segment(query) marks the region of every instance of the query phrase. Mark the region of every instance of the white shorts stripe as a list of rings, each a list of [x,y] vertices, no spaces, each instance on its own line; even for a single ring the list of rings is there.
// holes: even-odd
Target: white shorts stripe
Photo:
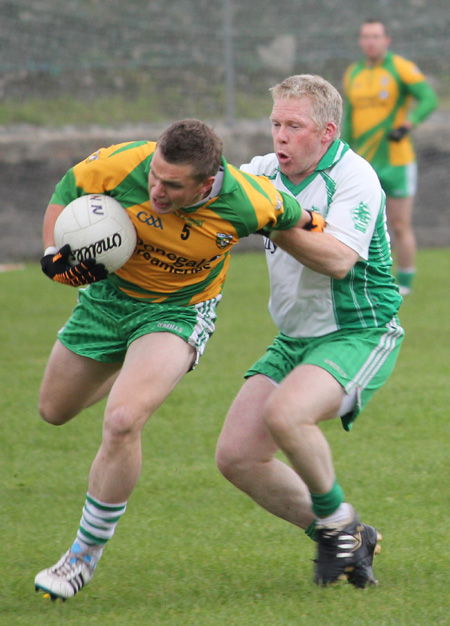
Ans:
[[[215,330],[215,321],[217,317],[216,309],[222,297],[221,294],[215,298],[198,304],[193,306],[197,312],[197,321],[189,338],[188,343],[196,349],[196,359],[194,365],[198,364],[199,358],[204,352],[208,340]]]
[[[403,336],[403,329],[397,325],[394,319],[389,323],[387,332],[382,337],[378,346],[372,352],[362,367],[357,374],[349,387],[350,388],[357,386],[363,390],[376,375],[385,362],[388,357],[394,350],[397,344],[397,340]]]

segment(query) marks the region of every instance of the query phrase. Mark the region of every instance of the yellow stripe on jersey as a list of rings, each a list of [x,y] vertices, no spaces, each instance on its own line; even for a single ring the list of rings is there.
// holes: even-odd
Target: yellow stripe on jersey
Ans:
[[[76,185],[90,193],[102,193],[114,190],[147,158],[152,155],[156,147],[156,142],[138,142],[132,143],[128,142],[101,149],[91,154],[88,158],[76,165],[72,169]]]
[[[358,151],[360,155],[370,162],[373,158],[375,153],[379,146],[380,142],[384,135],[384,130],[380,128],[380,130],[367,138],[367,140],[361,143]]]
[[[251,203],[256,207],[261,201],[261,194],[265,195],[270,202],[271,206],[275,207],[275,210],[280,210],[283,206],[283,199],[278,191],[268,178],[261,176],[256,179],[254,178],[249,179],[245,174],[236,168],[232,167],[232,173],[233,175],[242,187],[247,195]],[[267,223],[267,214],[261,212],[257,214],[258,224],[257,229],[263,228]]]

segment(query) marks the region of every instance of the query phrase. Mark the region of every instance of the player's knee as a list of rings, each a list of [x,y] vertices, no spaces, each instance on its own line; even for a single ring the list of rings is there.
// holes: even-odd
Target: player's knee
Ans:
[[[65,410],[61,410],[51,402],[47,402],[41,398],[38,405],[38,411],[41,418],[48,423],[57,426],[65,424],[69,420],[74,416]]]
[[[237,460],[235,456],[231,447],[219,442],[216,450],[216,454],[215,458],[217,467],[223,476],[229,480],[230,480],[234,473]]]
[[[249,456],[244,454],[234,446],[230,445],[226,442],[219,441],[216,451],[216,463],[219,470],[226,479],[233,483],[239,482],[239,477],[247,472],[251,463]]]
[[[390,223],[390,228],[394,236],[397,238],[401,237],[405,230],[405,226],[403,222],[399,220],[392,220]]]
[[[292,431],[298,424],[298,416],[284,404],[279,402],[275,398],[269,400],[265,408],[264,419],[266,425],[269,431],[276,441],[284,440],[285,438],[289,438]]]
[[[413,232],[412,226],[409,220],[407,220],[401,217],[394,216],[389,219],[389,229],[393,235],[397,238],[404,236],[408,236],[409,234]]]
[[[125,405],[118,405],[106,411],[103,429],[103,439],[112,443],[122,441],[128,438],[135,438],[139,436],[146,420]]]

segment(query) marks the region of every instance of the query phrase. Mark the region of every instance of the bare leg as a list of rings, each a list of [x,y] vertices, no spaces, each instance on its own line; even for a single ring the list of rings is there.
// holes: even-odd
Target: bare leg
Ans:
[[[218,442],[216,458],[219,469],[227,479],[248,495],[262,507],[273,514],[302,528],[306,528],[314,519],[309,491],[296,473],[286,464],[274,457],[279,448],[269,433],[263,419],[264,405],[276,388],[265,376],[257,375],[247,380],[234,401],[227,416]]]
[[[105,413],[102,443],[91,468],[89,483],[89,493],[97,500],[111,504],[125,502],[132,492],[140,474],[142,461],[141,442],[141,432],[150,415],[160,406],[191,366],[195,355],[194,349],[181,339],[170,333],[154,333],[140,338],[131,344],[121,371],[110,392]]]
[[[386,207],[387,213],[388,225],[390,232],[393,237],[393,245],[395,252],[397,267],[405,269],[413,268],[415,263],[416,249],[416,243],[415,236],[412,225],[412,219],[414,196],[403,198],[387,198],[387,203]]]
[[[273,438],[288,457],[294,469],[306,484],[311,493],[322,494],[330,491],[335,481],[335,476],[329,444],[318,425],[320,421],[333,418],[337,415],[344,393],[342,387],[331,374],[319,367],[306,364],[298,367],[289,374],[268,400],[265,411],[266,424]]]
[[[54,424],[62,424],[91,402],[107,392],[113,382],[105,412],[102,443],[91,468],[88,495],[76,539],[72,546],[55,565],[38,573],[35,579],[36,590],[42,590],[53,598],[60,597],[64,599],[74,596],[91,580],[105,544],[113,535],[119,518],[124,512],[127,501],[136,484],[141,470],[141,431],[150,415],[164,400],[191,366],[195,356],[195,350],[180,338],[169,333],[156,333],[141,337],[132,343],[119,374],[117,367],[106,366],[76,355],[57,343],[50,359],[41,389],[40,408],[43,417]]]
[[[41,386],[39,398],[39,412],[46,421],[55,425],[62,425],[75,416],[83,409],[106,396],[121,366],[121,363],[101,363],[75,353],[66,348],[61,342],[57,340],[50,355]]]

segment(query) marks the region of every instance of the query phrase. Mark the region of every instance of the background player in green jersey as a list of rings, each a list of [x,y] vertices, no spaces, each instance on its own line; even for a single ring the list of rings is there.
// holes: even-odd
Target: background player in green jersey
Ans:
[[[323,585],[345,577],[358,588],[375,582],[371,564],[379,536],[374,528],[360,522],[352,506],[346,501],[335,474],[330,447],[320,428],[320,422],[340,416],[347,431],[375,391],[384,384],[393,369],[403,336],[396,316],[401,300],[391,272],[391,257],[385,222],[385,197],[376,174],[370,165],[339,139],[342,105],[341,97],[332,85],[318,76],[301,75],[290,77],[272,89],[274,102],[271,117],[274,153],[255,158],[241,169],[269,177],[277,189],[291,193],[304,206],[321,214],[327,221],[324,233],[286,231],[266,238],[266,256],[270,278],[269,310],[280,332],[265,354],[246,373],[247,379],[229,411],[217,447],[217,465],[228,479],[268,511],[306,530],[318,543],[314,582]],[[275,456],[280,448],[290,461],[291,468]]]
[[[402,296],[410,293],[415,272],[416,242],[412,224],[413,202],[417,184],[417,167],[410,135],[410,131],[429,116],[437,106],[436,94],[415,64],[389,51],[391,39],[386,32],[386,27],[381,21],[372,19],[364,22],[360,28],[359,43],[365,58],[347,68],[344,78],[345,110],[343,137],[355,151],[371,163],[378,175],[387,197],[387,217],[395,248],[397,268],[397,279]],[[410,107],[414,100],[417,106]]]
[[[57,186],[44,218],[44,256],[41,261],[43,271],[52,279],[71,285],[89,284],[79,291],[79,301],[71,317],[59,334],[45,370],[39,398],[40,413],[47,422],[58,426],[66,423],[86,407],[108,395],[104,417],[102,441],[90,471],[88,492],[78,531],[72,546],[55,565],[38,573],[35,579],[36,589],[64,599],[73,596],[92,578],[106,542],[111,538],[139,477],[142,462],[141,433],[146,422],[187,372],[194,367],[215,327],[216,307],[220,301],[231,249],[240,238],[263,228],[270,230],[309,227],[314,220],[290,195],[280,193],[268,180],[245,174],[227,163],[222,156],[222,143],[211,128],[197,120],[184,120],[173,124],[163,133],[158,142],[131,142],[100,150],[69,170]],[[86,193],[106,193],[118,199],[130,216],[137,230],[138,242],[132,257],[118,272],[107,276],[104,267],[92,262],[69,267],[67,247],[56,251],[53,234],[56,217],[72,199]]]

